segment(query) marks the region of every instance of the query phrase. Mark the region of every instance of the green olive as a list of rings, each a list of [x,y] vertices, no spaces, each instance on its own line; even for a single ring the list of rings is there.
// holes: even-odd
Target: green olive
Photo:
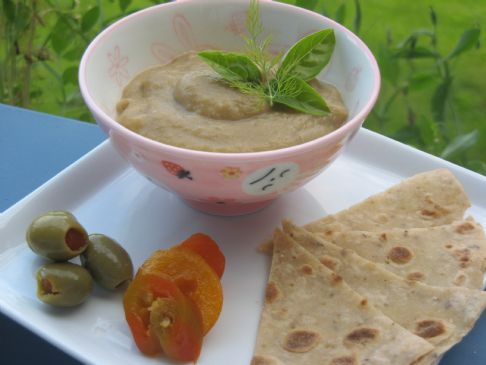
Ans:
[[[85,301],[91,292],[93,285],[93,281],[88,271],[82,266],[67,262],[65,263],[51,263],[41,266],[36,273],[37,287],[37,297],[43,302],[54,306],[63,307],[69,307],[78,305]]]
[[[90,234],[88,247],[81,256],[81,261],[83,265],[91,274],[95,281],[105,288],[110,290],[114,290],[121,286],[132,278],[133,274],[133,265],[129,255],[125,249],[118,243],[106,235],[98,234]]]
[[[78,255],[84,251],[88,244],[88,236],[86,231],[71,213],[64,211],[50,211],[36,218],[30,225],[27,231],[26,237],[29,247],[36,253],[41,256],[57,261],[66,261]]]

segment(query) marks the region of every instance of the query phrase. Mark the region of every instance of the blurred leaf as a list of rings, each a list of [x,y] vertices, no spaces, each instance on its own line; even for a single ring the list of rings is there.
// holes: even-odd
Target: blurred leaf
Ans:
[[[397,49],[408,48],[414,48],[418,45],[417,44],[420,39],[425,37],[426,38],[434,39],[436,34],[432,31],[428,29],[418,29],[414,31],[400,43],[397,45]]]
[[[346,16],[346,7],[345,3],[343,3],[338,6],[338,7],[335,14],[335,18],[334,19],[339,23],[343,24],[345,20]]]
[[[49,60],[51,59],[51,55],[49,49],[45,47],[43,47],[36,50],[36,56],[38,61],[44,61]]]
[[[445,79],[442,83],[437,86],[431,100],[431,110],[435,121],[442,122],[445,120],[445,108],[450,89],[452,83],[452,79]]]
[[[15,3],[11,0],[3,0],[2,2],[4,11],[6,16],[7,20],[12,23],[15,21],[16,13],[16,8]]]
[[[416,124],[418,129],[420,138],[424,147],[428,150],[433,153],[437,152],[436,148],[438,144],[441,140],[440,135],[440,131],[437,124],[434,121],[427,117],[422,115]]]
[[[441,155],[442,158],[447,159],[461,152],[463,152],[470,148],[476,144],[479,136],[478,130],[475,130],[470,133],[458,136],[451,141],[442,152]]]
[[[75,107],[80,104],[83,100],[83,99],[79,90],[80,89],[76,89],[66,95],[66,105],[71,107]],[[76,82],[77,80],[77,68],[76,70]]]
[[[314,10],[318,2],[318,0],[297,0],[295,3],[297,6],[311,10]]]
[[[71,32],[69,27],[65,20],[61,16],[57,21],[51,33],[51,38],[50,40],[53,48],[59,55],[66,48],[71,41],[71,38],[68,36]]]
[[[413,47],[402,47],[395,50],[394,56],[398,58],[408,59],[429,58],[438,58],[440,55],[435,51],[422,46],[415,46]]]
[[[415,126],[416,122],[416,114],[414,110],[411,106],[412,105],[407,105],[407,123],[412,126]]]
[[[463,32],[458,42],[455,47],[447,57],[447,59],[451,59],[472,48],[479,42],[480,32],[480,28],[472,28]]]
[[[356,7],[355,17],[353,23],[355,33],[359,34],[360,28],[361,28],[362,18],[362,14],[360,2],[359,0],[355,0],[355,9]]]
[[[119,0],[119,7],[122,12],[125,12],[127,8],[128,8],[132,1],[130,0]]]
[[[62,80],[64,84],[69,84],[69,83],[77,85],[78,81],[78,66],[73,66],[68,68],[63,72],[62,76]]]
[[[430,18],[432,23],[434,27],[437,25],[437,15],[434,8],[431,6],[430,5],[429,12]]]
[[[41,62],[40,65],[46,69],[56,80],[61,86],[62,84],[62,76],[60,75],[59,74],[56,69],[51,66],[48,62]]]
[[[385,80],[396,86],[398,83],[400,72],[400,67],[398,59],[394,57],[389,48],[384,46],[385,45],[380,45],[378,52],[378,61],[381,74],[384,80]]]
[[[422,90],[428,86],[432,85],[436,80],[440,79],[440,75],[436,72],[430,71],[422,72],[418,71],[411,76],[409,80],[409,91],[415,91]]]
[[[389,29],[387,29],[386,34],[386,44],[389,48],[393,43],[393,35],[391,30]]]
[[[42,96],[43,93],[42,90],[38,89],[36,90],[32,90],[30,93],[30,98],[33,99],[37,98],[41,96]]]
[[[398,129],[394,134],[393,132],[392,138],[403,142],[408,144],[412,144],[416,145],[419,134],[416,126],[412,126],[407,124],[402,127]]]
[[[28,26],[30,23],[32,16],[32,12],[30,8],[22,3],[18,3],[17,6],[15,25],[16,25],[16,29],[20,32],[24,31]]]
[[[332,18],[332,16],[331,16],[328,8],[327,7],[328,4],[324,1],[320,1],[320,14],[321,14],[327,17]],[[285,2],[284,0],[283,2]]]
[[[437,43],[437,33],[436,35],[437,29],[437,15],[434,8],[431,5],[429,8],[429,14],[432,25],[434,30],[433,35],[431,35],[431,45],[435,47],[436,47]]]
[[[80,120],[88,122],[93,123],[95,122],[92,115],[88,112],[84,112],[77,118]]]
[[[63,11],[69,11],[74,9],[76,5],[77,0],[46,0],[46,1],[50,6],[52,8]]]
[[[100,10],[98,6],[95,6],[86,12],[83,16],[81,22],[81,29],[84,33],[88,31],[95,25],[99,18],[100,14]]]
[[[466,167],[482,174],[486,176],[486,162],[478,160],[473,160],[471,161],[467,161]]]
[[[63,54],[62,58],[69,61],[73,61],[80,60],[84,51],[85,50],[78,45],[76,45],[72,47],[72,49]]]

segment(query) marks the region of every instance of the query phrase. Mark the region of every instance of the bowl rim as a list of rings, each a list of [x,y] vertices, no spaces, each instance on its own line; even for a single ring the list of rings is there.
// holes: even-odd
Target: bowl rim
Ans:
[[[194,159],[205,160],[229,160],[242,161],[252,159],[270,159],[284,155],[290,155],[301,154],[315,149],[320,145],[335,138],[341,139],[351,133],[355,129],[359,129],[376,102],[380,91],[381,79],[379,68],[376,59],[366,44],[353,32],[335,21],[322,15],[309,10],[292,5],[268,0],[259,0],[266,6],[274,6],[297,12],[312,18],[323,19],[355,42],[358,47],[364,54],[372,69],[374,86],[366,103],[356,115],[334,131],[309,141],[300,144],[272,150],[248,152],[218,152],[198,150],[175,146],[150,139],[128,129],[102,110],[91,96],[87,83],[87,77],[86,68],[92,52],[103,39],[116,28],[133,19],[155,11],[160,11],[161,8],[182,6],[197,2],[189,0],[180,0],[172,2],[154,5],[125,16],[107,27],[92,40],[84,52],[79,65],[78,80],[82,97],[94,116],[99,126],[103,129],[102,123],[108,126],[108,136],[110,137],[113,130],[125,135],[139,145],[147,145],[147,149],[161,151],[173,155],[179,155]],[[206,0],[204,5],[219,4],[228,4],[228,0]],[[234,3],[248,3],[248,0],[230,0]]]

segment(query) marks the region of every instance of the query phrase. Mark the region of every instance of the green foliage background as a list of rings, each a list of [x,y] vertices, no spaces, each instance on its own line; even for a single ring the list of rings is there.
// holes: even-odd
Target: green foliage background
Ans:
[[[485,47],[479,47],[485,41],[479,25],[484,23],[486,15],[486,2],[474,0],[424,0],[420,1],[400,0],[282,0],[284,2],[307,8],[337,20],[359,35],[377,57],[383,77],[382,89],[378,103],[365,123],[366,127],[486,175],[486,73],[482,68],[486,55]],[[134,0],[0,0],[0,102],[87,121],[93,121],[80,95],[77,80],[77,69],[81,55],[92,38],[110,23],[131,12],[164,1]]]

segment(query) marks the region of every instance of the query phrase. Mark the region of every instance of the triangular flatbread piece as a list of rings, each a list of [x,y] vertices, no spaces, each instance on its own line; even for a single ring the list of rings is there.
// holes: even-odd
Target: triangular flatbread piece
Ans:
[[[331,234],[323,235],[325,239],[341,247],[351,249],[361,256],[404,278],[420,281],[430,285],[447,287],[458,286],[482,290],[486,260],[486,238],[482,226],[470,219],[456,222],[451,224],[427,228],[393,229],[376,232],[362,231],[335,231]]]
[[[305,228],[313,232],[326,232],[327,230],[338,229],[373,231],[396,227],[405,228],[429,227],[447,224],[463,219],[465,211],[470,207],[470,202],[462,186],[452,173],[446,169],[437,169],[415,175],[380,193],[376,194],[349,208],[306,225]]]
[[[307,251],[294,242],[291,238],[280,231],[276,231],[274,237],[274,251],[271,270],[265,297],[265,302],[261,317],[254,356],[250,365],[325,365],[360,364],[367,363],[377,365],[399,365],[412,364],[431,351],[433,347],[421,338],[410,333],[371,306],[367,300],[355,292],[337,275],[322,265]]]
[[[435,346],[435,351],[422,361],[427,364],[432,362],[464,337],[472,328],[486,306],[486,292],[457,287],[450,288],[431,286],[415,281],[406,280],[357,255],[354,251],[339,247],[307,231],[288,222],[284,222],[284,230],[289,234],[303,247],[315,256],[323,265],[332,269],[335,273],[343,278],[350,287],[360,294],[368,298],[373,305],[393,320],[412,332],[422,337]]]
[[[371,196],[365,200],[349,208],[334,214],[328,215],[304,226],[307,230],[318,233],[331,234],[337,230],[351,230],[380,231],[393,228],[412,228],[429,227],[447,224],[463,219],[465,211],[470,207],[470,202],[461,184],[448,169],[437,169],[415,175],[384,191]],[[271,253],[272,241],[268,240],[259,247],[262,252]]]

